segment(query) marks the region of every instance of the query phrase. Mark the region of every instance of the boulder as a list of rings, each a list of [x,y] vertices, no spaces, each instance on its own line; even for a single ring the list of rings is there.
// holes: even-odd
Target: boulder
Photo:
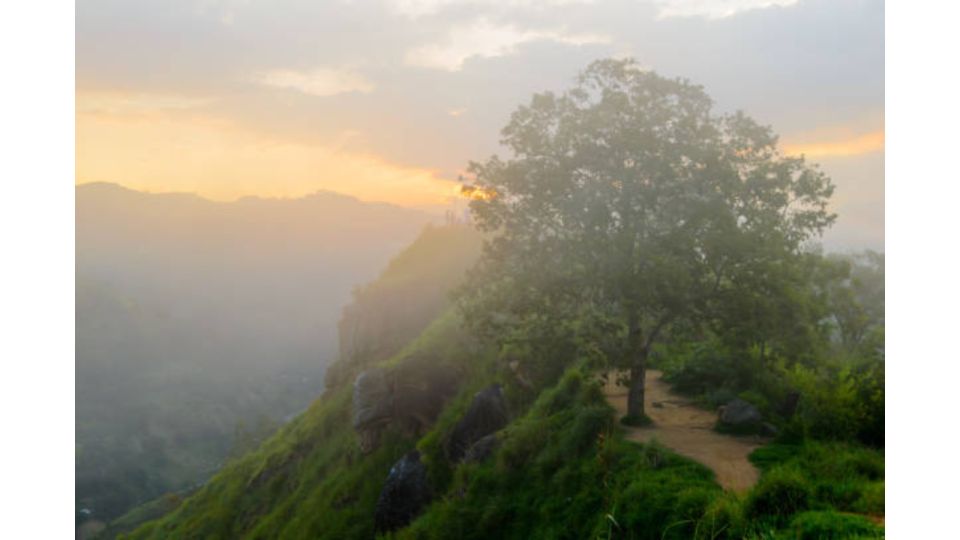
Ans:
[[[393,407],[392,393],[384,369],[370,369],[359,374],[355,380],[353,391],[353,427],[359,429],[377,423],[388,421],[392,415]]]
[[[763,417],[759,410],[752,404],[739,398],[735,398],[720,408],[719,421],[723,428],[738,432],[755,431],[759,429],[763,421]]]
[[[364,453],[368,453],[377,447],[379,443],[380,433],[392,417],[393,411],[392,392],[385,372],[380,369],[372,369],[363,372],[355,379],[353,391],[353,427],[358,432],[360,449]]]
[[[419,452],[415,450],[405,455],[392,466],[375,507],[375,528],[377,532],[389,532],[403,527],[409,524],[429,502],[432,495],[427,474],[427,469],[421,461]]]
[[[434,358],[423,358],[409,359],[392,371],[393,403],[393,415],[397,425],[410,435],[422,435],[434,422],[448,400],[456,390],[458,381],[455,373],[448,368],[441,367]]]
[[[366,454],[378,447],[381,434],[388,426],[393,426],[410,436],[421,436],[435,420],[446,402],[454,393],[458,384],[457,372],[441,365],[432,358],[408,358],[399,365],[388,368],[375,368],[366,370],[355,378],[353,390],[353,426],[358,434],[361,451]]]
[[[499,445],[499,440],[495,434],[490,434],[481,438],[472,445],[466,452],[463,458],[463,463],[478,463],[483,461],[490,457]]]
[[[456,462],[463,458],[467,451],[474,443],[504,427],[508,421],[506,409],[506,405],[500,385],[495,384],[475,394],[467,411],[454,428],[447,442],[446,449],[447,456],[451,462]]]

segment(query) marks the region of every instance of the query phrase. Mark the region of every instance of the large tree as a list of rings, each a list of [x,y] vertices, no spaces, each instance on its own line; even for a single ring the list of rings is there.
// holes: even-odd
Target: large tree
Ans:
[[[645,366],[652,346],[671,324],[703,313],[738,289],[762,290],[799,255],[805,242],[833,222],[826,203],[833,190],[828,177],[799,158],[780,154],[774,133],[741,113],[716,114],[705,90],[682,79],[668,79],[642,69],[633,60],[602,60],[589,65],[567,92],[535,94],[530,103],[517,109],[502,132],[502,143],[512,155],[471,164],[465,192],[472,196],[471,211],[478,226],[490,234],[477,278],[489,281],[476,287],[476,295],[497,296],[501,312],[490,315],[502,321],[515,321],[572,305],[590,305],[615,315],[624,327],[618,350],[629,375],[628,417],[643,418]]]

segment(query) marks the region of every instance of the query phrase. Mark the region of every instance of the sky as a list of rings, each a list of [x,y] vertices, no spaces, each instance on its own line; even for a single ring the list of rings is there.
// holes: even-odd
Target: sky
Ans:
[[[187,191],[220,201],[247,196],[297,197],[323,189],[411,207],[434,209],[459,203],[457,178],[469,162],[500,153],[499,134],[513,110],[539,91],[563,91],[586,64],[603,57],[634,57],[643,67],[703,85],[721,113],[742,110],[780,134],[783,152],[804,155],[830,175],[837,187],[831,204],[839,219],[823,240],[829,249],[884,249],[884,3],[872,0],[173,0],[78,0],[76,19],[76,183],[106,181],[148,191]]]

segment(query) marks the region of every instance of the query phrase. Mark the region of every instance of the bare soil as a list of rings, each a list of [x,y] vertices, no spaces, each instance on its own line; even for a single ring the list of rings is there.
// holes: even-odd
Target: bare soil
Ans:
[[[746,457],[756,449],[769,442],[768,438],[757,436],[736,436],[719,433],[713,430],[718,414],[699,407],[690,400],[671,391],[669,385],[662,380],[662,372],[648,369],[646,379],[645,412],[653,421],[653,425],[642,427],[620,426],[626,430],[626,439],[642,443],[655,440],[676,452],[701,463],[714,471],[717,481],[724,489],[740,492],[745,491],[755,484],[759,477],[759,471]],[[626,414],[628,388],[616,385],[616,375],[610,372],[604,391],[608,401],[617,410],[618,420]]]

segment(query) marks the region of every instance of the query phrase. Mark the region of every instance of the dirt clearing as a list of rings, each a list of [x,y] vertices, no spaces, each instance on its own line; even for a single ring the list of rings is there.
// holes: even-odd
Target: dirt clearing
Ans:
[[[742,492],[754,485],[759,477],[759,470],[746,458],[749,454],[767,442],[767,438],[756,436],[734,436],[722,434],[713,430],[717,417],[716,413],[700,408],[688,399],[671,392],[668,384],[661,379],[662,373],[655,370],[647,370],[646,381],[645,410],[654,423],[646,427],[620,426],[626,430],[626,439],[638,442],[648,442],[655,439],[665,446],[680,454],[702,463],[714,471],[718,482],[724,489]],[[617,420],[626,414],[628,388],[616,385],[616,379],[612,373],[604,390],[608,402],[618,411]]]

